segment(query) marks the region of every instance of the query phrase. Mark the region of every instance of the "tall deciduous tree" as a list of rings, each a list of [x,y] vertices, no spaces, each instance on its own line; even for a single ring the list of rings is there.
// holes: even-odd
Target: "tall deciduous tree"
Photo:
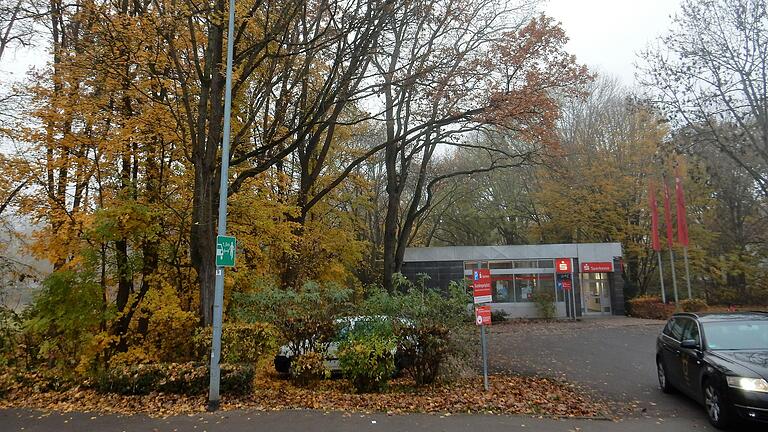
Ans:
[[[496,127],[512,131],[519,139],[535,142],[551,142],[551,134],[557,114],[556,93],[574,95],[589,76],[563,48],[566,39],[562,29],[544,16],[531,19],[527,4],[481,0],[465,2],[426,0],[409,3],[393,15],[383,36],[380,52],[375,64],[382,78],[383,118],[387,142],[385,153],[387,205],[383,240],[384,287],[392,289],[392,276],[400,270],[406,248],[417,220],[430,208],[435,185],[448,178],[468,173],[464,172],[446,173],[428,179],[433,157],[441,146],[460,145],[466,133]],[[410,176],[414,176],[410,195],[404,195]],[[514,165],[517,155],[506,154]]]
[[[768,88],[765,84],[768,79],[768,13],[765,0],[685,0],[674,20],[673,28],[659,40],[656,48],[648,50],[644,55],[645,62],[642,80],[652,91],[651,98],[683,133],[696,135],[698,144],[711,146],[729,157],[751,176],[764,196],[768,196]]]

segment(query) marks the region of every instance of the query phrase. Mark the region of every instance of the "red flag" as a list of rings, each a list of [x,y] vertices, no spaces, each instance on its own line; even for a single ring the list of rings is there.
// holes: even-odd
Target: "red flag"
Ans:
[[[677,221],[678,241],[682,246],[687,247],[689,244],[686,207],[684,194],[681,179],[679,173],[679,167],[675,167],[675,183],[676,201]]]
[[[665,179],[664,184],[664,201],[665,221],[668,247],[671,249],[673,246],[674,237],[673,239],[673,231],[671,214],[670,197],[669,188],[667,183]]]
[[[649,206],[651,214],[651,244],[654,251],[661,251],[658,229],[658,212],[656,199],[655,194],[655,187],[652,179],[649,183],[648,195],[649,199]]]

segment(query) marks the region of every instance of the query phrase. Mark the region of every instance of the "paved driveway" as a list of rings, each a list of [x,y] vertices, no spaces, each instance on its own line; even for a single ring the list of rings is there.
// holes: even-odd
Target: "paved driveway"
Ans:
[[[617,414],[622,417],[655,419],[660,422],[675,420],[685,420],[692,430],[716,430],[709,426],[703,408],[681,394],[665,395],[658,389],[655,365],[655,339],[665,322],[621,317],[606,317],[602,318],[588,318],[578,322],[539,323],[535,322],[510,322],[493,326],[489,335],[489,368],[495,372],[506,371],[528,374],[535,374],[566,379],[583,387],[598,397],[613,401]]]

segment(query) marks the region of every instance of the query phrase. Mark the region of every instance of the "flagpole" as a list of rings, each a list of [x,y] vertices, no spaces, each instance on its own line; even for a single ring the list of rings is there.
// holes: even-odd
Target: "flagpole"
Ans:
[[[674,296],[675,304],[676,306],[678,303],[678,293],[676,281],[676,274],[674,260],[674,253],[672,248],[670,247],[669,251],[670,255],[671,268],[671,272],[673,287]]]
[[[666,304],[666,295],[664,283],[662,258],[661,253],[661,249],[658,232],[658,213],[657,204],[655,196],[655,189],[653,180],[649,181],[648,191],[649,207],[651,215],[651,244],[652,250],[656,253],[658,261],[662,302]]]
[[[674,296],[675,304],[677,306],[679,300],[676,279],[676,272],[675,268],[673,247],[674,243],[674,237],[672,225],[669,190],[668,184],[665,177],[664,180],[664,200],[665,222],[667,237],[667,243],[670,254],[671,272]]]
[[[682,181],[680,173],[680,165],[678,161],[675,166],[675,187],[677,211],[677,215],[678,241],[683,248],[686,277],[686,281],[688,293],[688,300],[692,299],[692,292],[690,278],[688,254],[689,239],[687,221],[687,214],[685,202],[685,198]]]
[[[683,248],[684,254],[685,270],[686,274],[686,278],[688,294],[688,300],[692,299],[692,291],[691,287],[689,269],[688,253],[688,249],[689,248],[685,247]]]
[[[659,272],[661,291],[662,303],[666,303],[666,297],[664,281],[663,272],[663,266],[661,252],[657,251],[658,264],[659,268]]]

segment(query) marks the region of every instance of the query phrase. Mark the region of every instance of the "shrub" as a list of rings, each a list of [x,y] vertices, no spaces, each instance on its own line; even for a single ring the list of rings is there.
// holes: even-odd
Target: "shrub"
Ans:
[[[427,325],[416,327],[401,327],[398,331],[399,341],[399,350],[401,354],[407,361],[408,366],[406,371],[414,380],[417,385],[427,385],[435,382],[441,372],[441,368],[449,355],[454,354],[456,350],[449,337],[449,331],[447,327],[439,325]]]
[[[324,356],[316,352],[305,352],[295,357],[292,361],[289,372],[291,378],[298,384],[304,386],[309,386],[322,379],[329,377],[330,375],[324,364]]]
[[[491,315],[491,319],[492,323],[499,323],[507,321],[508,314],[506,311],[502,310],[492,310]]]
[[[141,344],[150,358],[159,363],[171,363],[186,362],[194,359],[194,336],[199,324],[199,318],[196,311],[186,311],[182,308],[180,299],[173,288],[167,287],[150,290],[143,302],[143,306],[136,316],[133,321],[137,324],[143,320],[147,321],[147,331],[141,331],[137,328],[133,328],[131,332],[136,336],[145,333],[144,339]]]
[[[235,364],[255,364],[264,359],[273,357],[278,347],[278,337],[276,329],[272,325],[265,323],[224,323],[222,329],[221,362]],[[212,331],[209,327],[200,329],[195,336],[195,342],[198,358],[205,359],[209,358],[210,354],[212,335]]]
[[[111,315],[110,311],[105,309],[102,300],[102,290],[91,270],[84,268],[73,271],[59,271],[52,274],[43,282],[43,289],[25,314],[27,318],[24,323],[24,332],[28,334],[28,339],[40,341],[33,346],[35,359],[46,362],[51,367],[59,367],[64,371],[72,370],[79,363],[82,350],[88,346],[91,338],[98,332],[100,325],[107,321]]]
[[[339,346],[339,360],[342,373],[347,377],[358,392],[377,392],[382,390],[396,370],[395,359],[395,351],[397,347],[392,326],[388,321],[372,320],[373,322],[357,323],[355,328]]]
[[[233,293],[231,305],[231,317],[238,321],[250,323],[265,322],[273,324],[282,340],[292,352],[298,355],[310,352],[325,352],[338,331],[334,320],[348,309],[352,291],[333,284],[322,286],[313,282],[308,282],[299,291],[285,290],[273,287],[268,287],[256,293]]]
[[[660,298],[653,296],[639,296],[628,301],[629,311],[631,316],[639,318],[664,320],[669,318],[673,314],[675,309],[674,305],[666,304],[662,303]]]
[[[147,394],[155,391],[169,393],[193,395],[201,394],[208,390],[209,380],[209,365],[198,363],[156,363],[117,367],[112,368],[96,377],[94,384],[98,391],[128,395],[136,395]],[[243,394],[251,391],[253,386],[254,368],[249,365],[237,365],[221,364],[220,392]]]
[[[680,306],[683,311],[690,312],[694,312],[705,311],[708,307],[706,301],[702,299],[692,298],[694,299],[687,299],[680,301]]]
[[[372,291],[362,305],[361,309],[368,315],[380,315],[403,318],[412,325],[399,325],[394,329],[398,340],[398,351],[405,367],[405,371],[420,385],[434,383],[440,376],[447,377],[446,364],[459,365],[467,360],[466,351],[472,347],[463,337],[470,332],[464,332],[468,318],[467,304],[472,302],[465,285],[458,283],[451,283],[447,292],[424,287],[425,278],[421,278],[416,285],[400,275],[395,276],[396,291],[392,294],[376,288]]]
[[[21,323],[18,315],[13,310],[0,304],[0,368],[5,368],[14,363],[17,357],[17,349],[19,344]]]
[[[541,317],[547,319],[553,319],[555,316],[555,297],[553,292],[542,290],[533,290],[532,298],[536,306],[538,312]]]

